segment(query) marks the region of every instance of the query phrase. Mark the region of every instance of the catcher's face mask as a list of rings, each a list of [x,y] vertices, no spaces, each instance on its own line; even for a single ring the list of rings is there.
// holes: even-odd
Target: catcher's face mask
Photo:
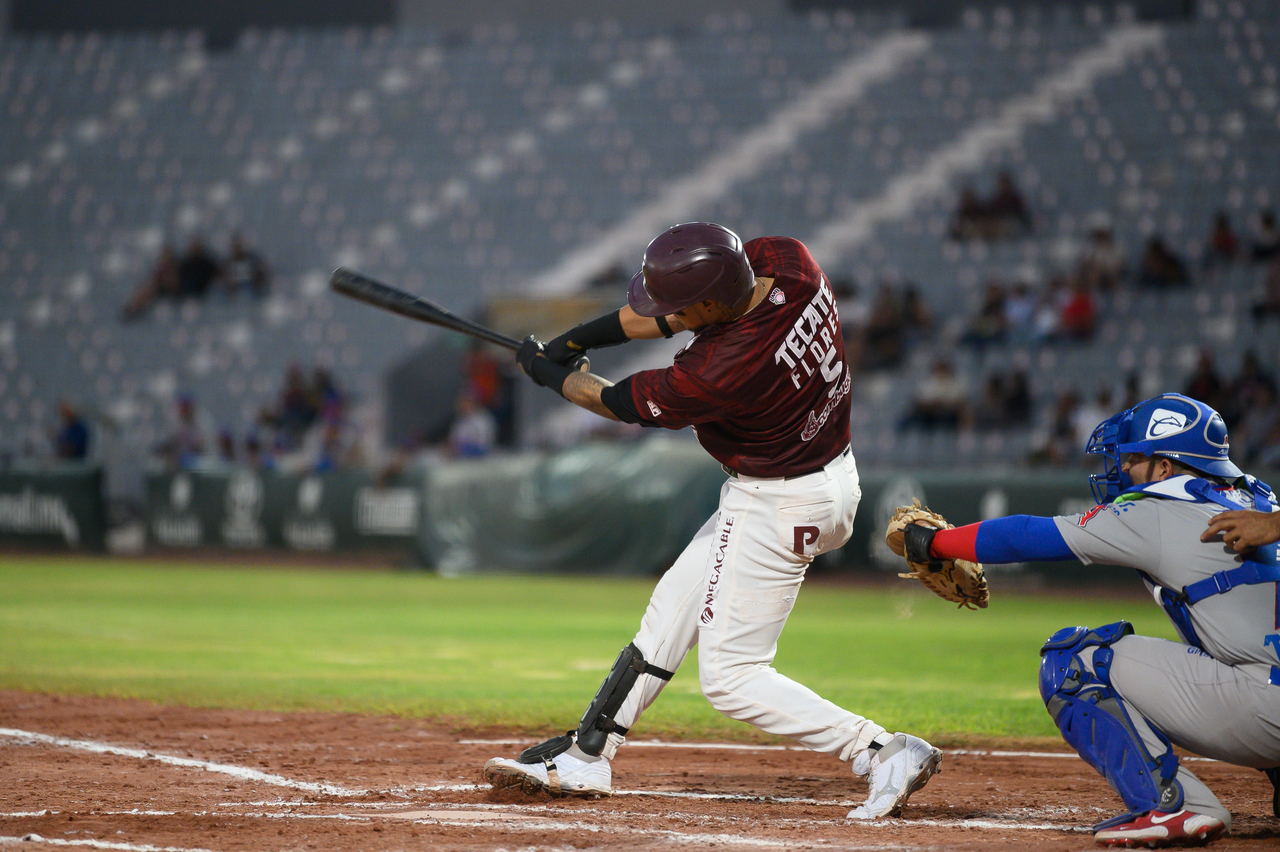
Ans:
[[[1104,472],[1100,474],[1095,473],[1089,476],[1090,487],[1096,502],[1101,505],[1112,501],[1133,484],[1128,474],[1122,470],[1122,455],[1118,445],[1128,433],[1133,411],[1130,409],[1115,415],[1099,424],[1092,433],[1085,450],[1087,454],[1103,456]]]

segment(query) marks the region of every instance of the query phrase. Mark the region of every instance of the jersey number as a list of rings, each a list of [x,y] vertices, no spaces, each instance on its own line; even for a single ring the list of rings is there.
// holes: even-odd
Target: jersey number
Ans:
[[[1265,636],[1264,640],[1264,645],[1272,646],[1276,652],[1278,658],[1280,658],[1280,634],[1273,634]]]

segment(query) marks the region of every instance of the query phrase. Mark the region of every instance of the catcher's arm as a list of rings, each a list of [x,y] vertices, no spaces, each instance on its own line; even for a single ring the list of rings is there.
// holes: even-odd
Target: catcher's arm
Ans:
[[[939,530],[928,539],[928,552],[933,559],[962,559],[993,564],[1029,561],[1057,561],[1077,558],[1067,545],[1053,518],[1024,515],[1015,515],[985,521],[951,529]]]

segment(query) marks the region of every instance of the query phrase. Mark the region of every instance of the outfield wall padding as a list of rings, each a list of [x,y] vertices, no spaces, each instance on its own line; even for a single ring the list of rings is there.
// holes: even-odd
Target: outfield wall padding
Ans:
[[[366,469],[301,475],[229,469],[153,473],[147,481],[147,526],[150,544],[173,548],[223,547],[237,549],[273,548],[297,551],[341,551],[391,545],[413,555],[422,565],[444,574],[542,572],[643,576],[661,573],[715,510],[726,475],[694,442],[659,435],[636,443],[593,443],[557,453],[532,452],[473,460],[432,461],[385,479]],[[1006,514],[1071,514],[1093,506],[1084,469],[1078,471],[868,472],[861,477],[862,497],[850,542],[841,551],[822,557],[815,569],[827,572],[860,569],[896,571],[901,565],[883,545],[882,532],[894,508],[917,497],[959,525]],[[992,572],[1019,572],[1029,566],[992,566]]]

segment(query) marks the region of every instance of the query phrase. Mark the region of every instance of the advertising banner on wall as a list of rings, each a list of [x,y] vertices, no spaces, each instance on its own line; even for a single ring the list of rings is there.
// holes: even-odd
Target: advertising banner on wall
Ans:
[[[279,548],[302,552],[323,552],[415,543],[422,525],[424,489],[421,475],[406,474],[388,482],[377,482],[372,471],[356,470],[300,475],[230,468],[154,473],[148,476],[146,506],[148,537],[151,544],[171,548],[223,547],[231,549]]]
[[[8,544],[63,547],[99,551],[105,548],[106,518],[102,468],[95,466],[61,463],[56,465],[7,468],[0,472],[0,541]]]

